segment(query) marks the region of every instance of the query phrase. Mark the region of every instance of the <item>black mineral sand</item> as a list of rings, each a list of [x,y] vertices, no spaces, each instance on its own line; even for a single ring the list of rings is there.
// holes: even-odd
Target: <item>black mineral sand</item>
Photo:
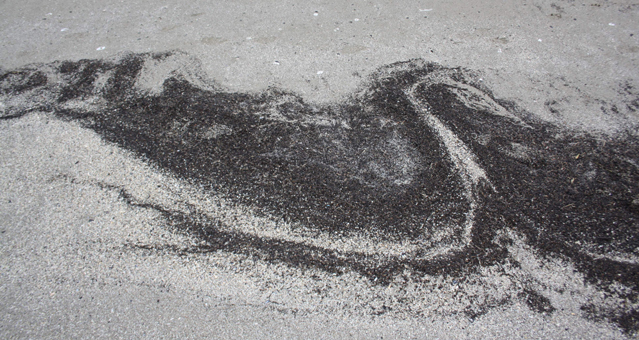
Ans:
[[[131,54],[116,61],[100,60],[63,61],[47,65],[34,65],[0,74],[0,94],[6,97],[25,96],[29,102],[4,108],[1,119],[16,119],[34,110],[48,111],[60,118],[76,120],[99,135],[181,178],[255,210],[260,214],[298,223],[309,229],[339,237],[365,234],[381,241],[401,242],[406,240],[424,243],[424,249],[407,257],[348,252],[220,228],[225,223],[203,216],[137,203],[123,190],[120,195],[124,201],[160,211],[170,224],[202,239],[206,244],[189,252],[212,252],[220,249],[304,268],[316,268],[338,274],[355,271],[382,285],[408,270],[416,275],[433,274],[461,277],[482,267],[513,260],[508,250],[510,230],[522,236],[539,254],[571,261],[591,282],[609,294],[620,294],[611,287],[619,283],[631,289],[622,297],[633,303],[638,299],[639,266],[634,259],[639,250],[639,144],[634,130],[607,138],[574,132],[539,121],[513,103],[496,100],[469,70],[448,68],[417,60],[381,67],[360,90],[342,102],[323,105],[311,105],[295,94],[272,89],[259,93],[230,93],[221,88],[203,89],[177,74],[164,80],[161,93],[144,92],[135,86],[146,61],[166,58],[169,54]],[[583,310],[594,318],[607,318],[631,333],[638,329],[637,311],[630,305],[613,310],[584,305]],[[552,313],[555,309],[544,295],[525,287],[519,297],[537,312]],[[429,255],[443,244],[450,250]]]

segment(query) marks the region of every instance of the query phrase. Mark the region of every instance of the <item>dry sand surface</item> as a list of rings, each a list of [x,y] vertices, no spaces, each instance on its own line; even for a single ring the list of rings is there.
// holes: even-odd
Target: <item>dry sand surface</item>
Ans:
[[[629,1],[554,1],[256,2],[43,2],[0,2],[0,338],[522,338],[619,339],[636,337],[639,329],[639,44],[639,5]]]

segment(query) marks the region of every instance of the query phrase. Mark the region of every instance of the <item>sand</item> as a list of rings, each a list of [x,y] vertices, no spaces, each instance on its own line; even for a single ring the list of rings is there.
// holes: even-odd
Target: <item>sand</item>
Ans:
[[[299,220],[285,223],[245,203],[215,192],[115,139],[81,119],[65,117],[36,104],[55,103],[55,88],[39,91],[1,97],[3,117],[17,111],[22,117],[0,120],[0,226],[1,230],[0,329],[3,338],[200,338],[205,337],[228,338],[622,338],[636,336],[636,321],[621,322],[618,315],[636,315],[636,286],[623,281],[597,285],[577,255],[546,253],[525,233],[515,228],[500,228],[500,246],[508,256],[448,275],[440,270],[395,269],[388,282],[379,283],[385,276],[358,271],[354,265],[341,268],[301,265],[259,254],[268,248],[251,247],[246,251],[211,246],[211,241],[175,220],[187,216],[222,221],[220,228],[342,252],[364,252],[366,261],[379,261],[378,254],[400,257],[415,245],[388,240],[375,233],[345,237],[323,232],[313,237],[297,231]],[[556,127],[561,134],[596,141],[625,137],[618,149],[636,142],[637,107],[637,6],[630,2],[508,1],[375,3],[354,2],[341,6],[325,3],[235,3],[210,5],[205,3],[74,3],[66,1],[56,3],[1,4],[0,71],[25,67],[48,71],[50,85],[55,83],[55,61],[88,59],[118,61],[134,53],[174,51],[174,55],[142,71],[133,88],[150,96],[162,94],[162,81],[176,74],[199,90],[257,95],[286,90],[300,96],[306,106],[322,108],[352,100],[368,86],[381,66],[418,57],[450,68],[461,66],[481,90],[491,90],[489,108],[500,103],[514,103],[507,116]],[[627,264],[623,273],[636,276],[637,253],[617,236],[611,249],[597,250],[598,243],[584,244],[578,253]],[[97,90],[95,98],[86,95],[64,103],[66,110],[101,113],[104,93]],[[522,159],[534,154],[524,143],[507,151]],[[462,146],[456,165],[466,168],[475,161]],[[464,176],[467,187],[477,185],[479,169]],[[208,130],[208,139],[226,135],[227,129]],[[463,141],[452,140],[449,144],[470,143],[462,132],[455,130]],[[492,161],[480,154],[479,167]],[[634,238],[633,229],[616,231]]]

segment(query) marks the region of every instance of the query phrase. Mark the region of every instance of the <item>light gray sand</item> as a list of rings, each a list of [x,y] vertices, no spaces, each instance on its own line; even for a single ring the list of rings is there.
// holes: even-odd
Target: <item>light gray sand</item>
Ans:
[[[510,278],[485,275],[474,279],[482,282],[466,284],[460,298],[455,283],[419,287],[430,292],[398,292],[394,286],[378,287],[355,275],[338,277],[249,260],[227,253],[197,256],[134,249],[128,246],[158,243],[188,248],[195,240],[169,232],[155,212],[125,205],[115,190],[103,189],[105,184],[128,190],[139,200],[179,205],[181,194],[193,190],[72,123],[59,122],[37,112],[22,119],[0,122],[0,171],[2,266],[0,285],[0,331],[3,338],[133,337],[314,338],[371,337],[402,338],[623,338],[614,325],[582,319],[579,307],[586,301],[596,301],[599,293],[566,263],[541,261],[523,244],[513,246],[527,267],[507,270],[512,276],[529,276],[550,286],[547,290],[553,305],[563,307],[548,317],[517,303],[496,308],[474,321],[454,315],[464,305],[464,295],[509,296]],[[626,83],[637,88],[637,41],[639,8],[630,2],[510,2],[482,1],[380,3],[354,2],[339,6],[325,3],[240,3],[211,5],[202,3],[76,3],[64,1],[54,6],[47,3],[1,4],[0,66],[7,69],[35,62],[108,57],[125,50],[140,52],[180,48],[201,60],[201,67],[213,80],[232,90],[257,91],[271,85],[294,90],[310,101],[323,102],[337,98],[357,87],[364,76],[381,65],[417,57],[447,65],[476,69],[499,98],[511,99],[537,116],[585,131],[610,133],[639,121],[635,113],[623,111],[623,103],[638,94],[623,92]],[[370,310],[386,303],[406,308],[383,316],[371,316]],[[621,109],[620,114],[604,114],[614,105]],[[424,315],[412,318],[415,309]]]
[[[639,34],[637,30],[637,5],[632,1],[404,1],[400,3],[356,1],[344,3],[290,1],[282,3],[243,1],[211,4],[205,1],[125,2],[49,2],[6,3],[2,5],[0,66],[12,68],[30,63],[111,56],[121,51],[144,52],[180,49],[199,58],[205,71],[214,79],[233,90],[258,90],[273,86],[294,90],[310,100],[328,101],[357,87],[363,77],[379,66],[413,58],[422,58],[448,66],[460,66],[483,72],[485,80],[499,98],[514,99],[528,110],[544,118],[590,129],[605,130],[626,125],[624,106],[618,103],[630,96],[621,89],[626,84],[639,88],[636,73]],[[602,106],[608,109],[617,103],[623,117],[606,117],[600,113]],[[562,112],[561,117],[554,117],[545,102]],[[639,118],[634,114],[630,121]]]

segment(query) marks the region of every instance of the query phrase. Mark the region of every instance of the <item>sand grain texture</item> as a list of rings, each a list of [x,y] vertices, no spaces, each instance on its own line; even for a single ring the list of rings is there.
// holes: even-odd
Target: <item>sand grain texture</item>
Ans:
[[[639,153],[637,134],[636,19],[639,9],[630,3],[510,2],[501,6],[481,1],[402,5],[353,3],[349,12],[329,4],[215,5],[82,4],[71,8],[68,3],[20,8],[4,3],[2,31],[6,36],[0,56],[0,123],[1,333],[8,338],[128,337],[315,338],[623,338],[636,336],[639,271]],[[126,31],[141,38],[122,39]]]

